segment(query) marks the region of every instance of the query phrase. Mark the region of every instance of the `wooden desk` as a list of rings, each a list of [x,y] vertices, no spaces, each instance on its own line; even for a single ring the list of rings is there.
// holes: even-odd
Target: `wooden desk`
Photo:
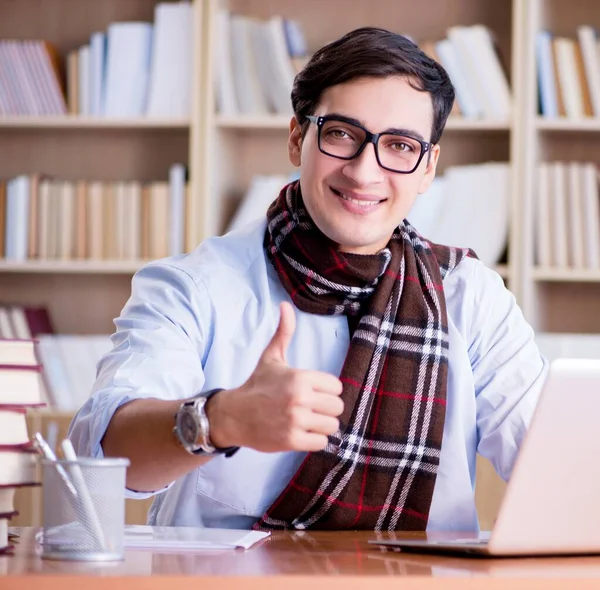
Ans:
[[[400,553],[368,545],[366,540],[374,538],[373,533],[345,533],[327,532],[293,533],[279,532],[248,551],[215,551],[208,553],[154,553],[150,551],[127,551],[125,561],[112,563],[75,562],[44,560],[39,557],[34,538],[35,529],[25,528],[14,555],[0,557],[0,589],[5,590],[63,590],[82,586],[87,590],[135,590],[139,588],[179,590],[365,590],[380,585],[386,588],[444,590],[483,588],[494,590],[501,588],[563,590],[600,589],[600,557],[493,559],[432,556]]]

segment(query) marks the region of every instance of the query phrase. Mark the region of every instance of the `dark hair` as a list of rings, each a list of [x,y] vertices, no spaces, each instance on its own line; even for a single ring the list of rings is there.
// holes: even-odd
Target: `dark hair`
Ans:
[[[455,95],[454,88],[446,71],[441,65],[427,56],[416,44],[406,37],[380,28],[364,27],[352,31],[318,50],[303,69],[295,78],[291,96],[295,116],[301,124],[304,132],[308,126],[307,115],[312,115],[323,93],[327,88],[362,77],[380,78],[397,75],[407,77],[409,84],[417,90],[430,93],[433,107],[433,121],[431,133],[431,143],[438,143],[453,105]]]

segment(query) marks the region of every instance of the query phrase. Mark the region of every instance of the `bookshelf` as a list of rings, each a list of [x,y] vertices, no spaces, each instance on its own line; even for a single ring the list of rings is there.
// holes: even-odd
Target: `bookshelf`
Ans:
[[[109,118],[86,116],[0,116],[0,175],[4,178],[41,172],[63,180],[132,181],[167,181],[169,166],[176,161],[187,164],[189,172],[190,194],[199,196],[190,200],[190,215],[187,221],[188,249],[205,233],[202,223],[204,215],[199,186],[201,174],[200,104],[195,100],[188,118]],[[78,333],[110,333],[113,321],[129,296],[131,275],[147,261],[140,260],[30,260],[23,262],[0,260],[1,283],[0,303],[23,302],[46,305],[59,331]],[[54,44],[63,59],[71,51],[88,42],[92,32],[106,29],[110,23],[120,21],[153,21],[156,0],[104,0],[100,2],[80,3],[69,0],[51,0],[42,4],[28,0],[16,3],[9,0],[0,0],[0,38],[17,39],[45,39]],[[196,98],[201,98],[202,59],[195,59],[191,72],[193,93]],[[194,4],[194,28],[199,45],[202,38],[202,3]],[[85,307],[81,301],[90,296],[98,305]],[[203,54],[197,44],[193,55]]]
[[[583,25],[600,26],[600,6],[578,0],[567,2],[563,0],[535,0],[522,3],[522,25],[524,29],[522,49],[523,68],[525,76],[522,91],[521,109],[523,146],[521,151],[522,165],[521,197],[524,205],[521,212],[522,233],[525,238],[521,257],[522,283],[520,302],[527,317],[537,331],[594,333],[600,331],[598,304],[600,300],[600,271],[567,267],[550,268],[536,264],[534,238],[536,212],[534,205],[539,184],[536,172],[539,162],[592,162],[600,165],[600,153],[597,135],[600,131],[600,120],[597,116],[548,118],[538,115],[538,98],[537,77],[539,73],[535,50],[537,32],[546,30],[557,36],[576,38],[577,27]]]
[[[4,260],[0,260],[0,272],[5,273],[57,273],[80,274],[122,274],[131,275],[150,260],[137,260],[133,261],[113,260],[90,261],[86,260],[61,261],[59,260],[32,260],[24,262],[17,262]]]
[[[519,40],[513,33],[517,13],[513,8],[518,2],[499,5],[474,1],[450,1],[442,9],[437,5],[414,12],[411,2],[386,0],[375,3],[364,1],[353,3],[353,11],[348,11],[343,1],[333,0],[323,3],[310,0],[300,5],[290,0],[272,2],[268,0],[232,0],[226,3],[219,0],[205,2],[205,23],[210,32],[205,43],[208,54],[209,72],[206,78],[209,83],[205,108],[206,134],[213,139],[214,150],[206,156],[212,158],[205,186],[208,195],[216,201],[214,208],[218,230],[222,232],[254,174],[274,174],[291,172],[292,168],[287,161],[286,140],[290,117],[279,115],[225,115],[218,112],[215,96],[217,38],[213,35],[217,27],[217,11],[224,6],[234,13],[258,19],[266,19],[275,14],[299,20],[305,32],[309,53],[352,28],[367,25],[388,27],[410,35],[417,40],[442,39],[451,25],[484,23],[493,30],[510,80],[514,84],[512,57]],[[448,122],[443,140],[443,149],[438,170],[442,174],[448,166],[491,161],[516,161],[515,153],[518,148],[515,130],[516,118],[509,120],[487,119],[468,119],[452,116]],[[497,269],[513,291],[517,292],[520,275],[515,260],[509,259]],[[509,251],[515,251],[519,238],[511,228],[511,243]],[[323,18],[323,10],[336,15],[336,19]],[[516,174],[512,194],[516,195]]]
[[[443,151],[438,170],[441,174],[449,166],[492,161],[510,162],[512,169],[508,258],[496,267],[520,303],[528,320],[538,329],[556,331],[600,331],[600,314],[594,314],[600,294],[600,272],[535,267],[533,248],[535,169],[541,159],[573,157],[600,163],[596,134],[600,131],[600,119],[550,120],[538,116],[535,50],[535,34],[542,27],[571,36],[579,23],[600,25],[600,6],[581,0],[515,0],[494,3],[477,0],[423,0],[416,11],[413,0],[355,0],[350,11],[347,0],[209,0],[194,1],[194,58],[192,72],[192,107],[189,119],[108,119],[76,116],[54,117],[0,117],[0,175],[6,177],[43,170],[64,179],[135,180],[149,181],[166,178],[168,166],[177,160],[188,164],[192,208],[188,217],[188,251],[205,236],[220,234],[254,175],[290,173],[286,149],[288,116],[226,116],[216,112],[215,91],[216,18],[219,7],[264,20],[275,14],[299,20],[303,26],[310,52],[357,26],[378,25],[411,35],[417,40],[443,39],[449,26],[483,24],[493,30],[511,86],[513,104],[511,120],[450,118],[442,141]],[[46,304],[58,331],[80,334],[107,333],[130,293],[131,275],[145,262],[140,261],[29,261],[21,263],[0,262],[0,303]],[[0,38],[30,39],[43,38],[55,43],[62,57],[114,21],[135,20],[152,21],[156,0],[105,0],[83,3],[76,0],[0,0]],[[500,488],[483,465],[483,485]],[[490,507],[487,519],[494,517]]]
[[[0,118],[0,129],[58,129],[106,129],[146,129],[150,130],[157,129],[187,130],[190,125],[190,121],[186,119],[163,119],[155,118],[121,119],[77,116],[6,116]]]

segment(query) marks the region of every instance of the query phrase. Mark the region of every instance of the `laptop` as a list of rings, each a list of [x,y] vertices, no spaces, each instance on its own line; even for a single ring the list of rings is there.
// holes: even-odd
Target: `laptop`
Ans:
[[[600,554],[600,360],[582,359],[557,359],[551,365],[528,431],[524,439],[505,493],[493,530],[470,538],[468,534],[445,535],[428,533],[429,538],[421,540],[409,539],[371,540],[370,543],[392,547],[405,551],[448,553],[479,556],[492,556]]]

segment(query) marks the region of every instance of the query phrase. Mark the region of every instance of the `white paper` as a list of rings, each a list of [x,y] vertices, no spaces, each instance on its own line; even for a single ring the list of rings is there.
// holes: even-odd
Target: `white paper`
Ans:
[[[266,532],[232,529],[226,529],[191,527],[148,526],[140,525],[126,525],[124,544],[126,548],[174,549],[179,551],[192,550],[234,549],[239,548],[247,549],[251,547],[257,542],[269,536],[271,532]]]

